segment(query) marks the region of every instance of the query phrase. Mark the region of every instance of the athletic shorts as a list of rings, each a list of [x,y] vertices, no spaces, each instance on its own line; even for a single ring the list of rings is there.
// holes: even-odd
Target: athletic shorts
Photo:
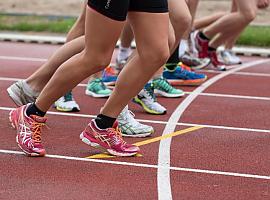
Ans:
[[[142,12],[155,13],[164,13],[168,12],[168,5],[167,0],[88,0],[88,6],[100,13],[112,19],[119,21],[124,21],[126,18],[128,11]]]

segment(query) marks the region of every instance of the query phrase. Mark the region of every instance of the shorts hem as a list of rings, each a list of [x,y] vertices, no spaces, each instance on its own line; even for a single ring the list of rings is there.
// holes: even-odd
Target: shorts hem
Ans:
[[[96,11],[101,14],[113,20],[120,21],[124,21],[126,20],[126,16],[122,16],[116,15],[99,7],[95,5],[90,2],[88,2],[88,6]]]

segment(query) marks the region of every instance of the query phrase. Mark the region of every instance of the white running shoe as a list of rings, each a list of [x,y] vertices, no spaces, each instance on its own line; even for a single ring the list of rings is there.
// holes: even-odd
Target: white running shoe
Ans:
[[[136,116],[129,110],[127,105],[122,111],[120,114],[117,119],[119,128],[122,130],[122,135],[126,137],[146,137],[154,133],[154,130],[152,126],[145,125],[140,123],[134,118]]]
[[[237,56],[236,55],[232,50],[226,49],[224,50],[219,52],[219,59],[221,59],[224,64],[229,65],[235,65],[240,64],[242,63],[241,59]]]
[[[152,83],[147,83],[144,88],[144,89],[140,91],[138,95],[133,99],[134,102],[142,106],[146,112],[152,114],[161,115],[166,114],[166,108],[159,104],[156,100],[156,98],[154,94],[154,90],[152,85],[150,84]]]
[[[80,107],[79,106],[74,99],[71,92],[68,92],[68,93],[61,97],[56,101],[54,105],[56,109],[57,110],[63,112],[76,112],[80,111]]]

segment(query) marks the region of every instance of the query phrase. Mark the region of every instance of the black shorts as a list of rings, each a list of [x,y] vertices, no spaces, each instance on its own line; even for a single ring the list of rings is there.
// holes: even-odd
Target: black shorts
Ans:
[[[89,6],[98,12],[112,19],[120,21],[124,21],[126,18],[128,11],[144,12],[155,13],[164,13],[168,12],[168,5],[167,0],[88,0],[88,6]]]

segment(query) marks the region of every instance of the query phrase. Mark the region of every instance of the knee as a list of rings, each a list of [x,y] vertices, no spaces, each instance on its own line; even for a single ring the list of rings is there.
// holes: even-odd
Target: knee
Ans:
[[[97,72],[102,70],[106,68],[106,67],[110,65],[111,57],[110,55],[102,54],[94,54],[96,53],[89,54],[84,52],[83,54],[82,52],[82,58],[84,65],[84,66],[88,68],[89,64],[90,64],[95,67],[95,71]]]
[[[181,37],[185,31],[186,31],[190,28],[192,24],[191,25],[192,21],[192,18],[190,14],[188,14],[184,16],[179,16],[173,19],[172,22],[176,37],[176,39]]]
[[[141,53],[140,57],[141,57],[143,63],[149,63],[150,65],[155,67],[158,68],[164,65],[167,61],[170,55],[169,48],[168,46],[165,47],[161,46],[163,47],[158,47],[152,48],[149,51],[147,50]]]
[[[243,19],[247,24],[251,22],[256,18],[256,13],[257,15],[256,11],[250,10],[251,11],[242,12],[241,15]]]

